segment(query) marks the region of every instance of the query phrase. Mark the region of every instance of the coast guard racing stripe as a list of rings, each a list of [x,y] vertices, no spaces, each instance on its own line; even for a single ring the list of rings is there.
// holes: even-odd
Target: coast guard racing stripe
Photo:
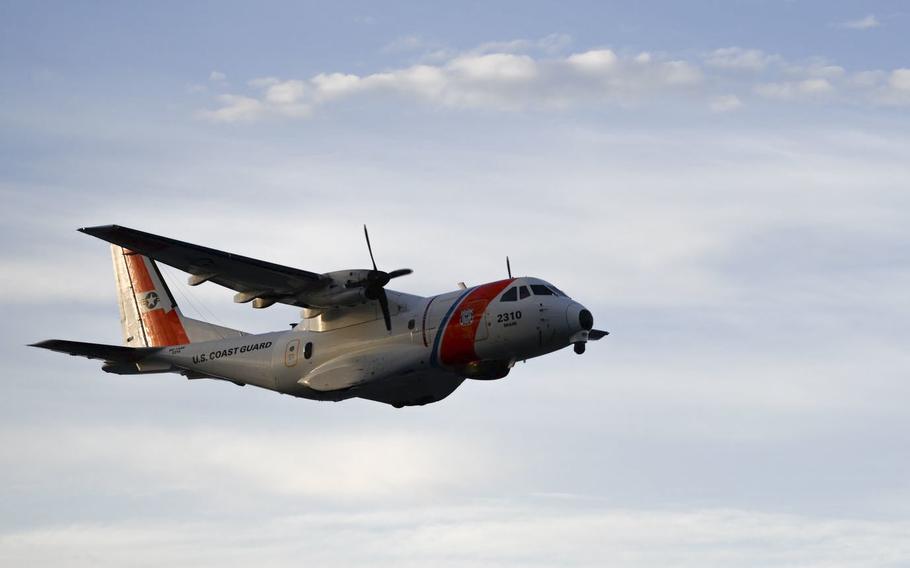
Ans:
[[[456,302],[455,309],[451,311],[448,321],[445,325],[439,352],[439,361],[446,366],[458,366],[477,360],[477,355],[475,349],[475,342],[479,326],[484,325],[484,313],[490,302],[515,280],[508,279],[482,285],[475,288]],[[488,333],[485,328],[482,333]]]

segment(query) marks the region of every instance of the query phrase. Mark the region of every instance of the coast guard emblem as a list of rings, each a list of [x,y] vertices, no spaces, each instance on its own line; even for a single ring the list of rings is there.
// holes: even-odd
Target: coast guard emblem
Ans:
[[[143,298],[142,302],[146,308],[146,309],[151,310],[157,306],[159,302],[159,296],[155,291],[148,292]]]

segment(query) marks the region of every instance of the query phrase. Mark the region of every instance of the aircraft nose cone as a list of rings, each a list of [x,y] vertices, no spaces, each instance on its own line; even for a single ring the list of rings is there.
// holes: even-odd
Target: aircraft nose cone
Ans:
[[[589,331],[593,328],[594,324],[593,316],[590,311],[580,304],[573,302],[567,307],[567,322],[573,333],[577,331]]]
[[[593,316],[590,311],[586,309],[582,309],[579,314],[579,323],[583,329],[590,331],[593,327]]]

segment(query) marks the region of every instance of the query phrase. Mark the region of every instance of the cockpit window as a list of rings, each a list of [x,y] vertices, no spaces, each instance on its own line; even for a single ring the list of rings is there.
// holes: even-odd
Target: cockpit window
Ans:
[[[519,291],[519,297],[520,299],[524,299],[530,296],[531,294],[527,286],[520,286]]]
[[[517,301],[517,291],[516,287],[512,287],[505,292],[501,297],[500,301],[504,302]]]
[[[560,296],[568,298],[569,296],[559,289],[554,286],[550,285],[557,296]]]
[[[544,295],[556,295],[553,291],[546,286],[541,284],[530,284],[531,288],[534,294],[543,296]]]

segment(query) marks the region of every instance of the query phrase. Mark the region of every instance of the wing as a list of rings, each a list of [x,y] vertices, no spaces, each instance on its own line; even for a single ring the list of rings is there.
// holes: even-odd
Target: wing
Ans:
[[[238,292],[234,301],[244,302],[256,299],[260,308],[278,302],[304,307],[309,307],[305,300],[306,293],[323,289],[331,280],[315,273],[272,263],[115,225],[79,228],[79,231],[123,247],[192,274],[189,283],[195,285],[210,281]]]

